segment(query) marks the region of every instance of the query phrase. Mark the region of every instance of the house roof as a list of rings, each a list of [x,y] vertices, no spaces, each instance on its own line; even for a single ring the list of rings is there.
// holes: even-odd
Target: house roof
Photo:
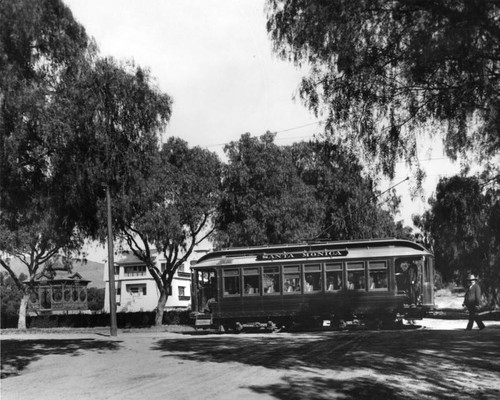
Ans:
[[[142,265],[145,263],[137,257],[133,252],[129,251],[123,251],[114,256],[114,264],[121,265]]]
[[[89,283],[90,281],[82,278],[82,276],[77,272],[74,273],[66,269],[59,269],[49,267],[40,273],[36,274],[34,281],[42,283],[45,282],[72,282]],[[28,283],[29,279],[24,281],[24,283]]]

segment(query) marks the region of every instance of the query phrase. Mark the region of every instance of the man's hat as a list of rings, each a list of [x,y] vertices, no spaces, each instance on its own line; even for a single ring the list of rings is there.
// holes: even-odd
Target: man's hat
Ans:
[[[467,279],[468,281],[477,280],[477,276],[476,278],[475,275],[471,274],[472,275],[469,275]]]

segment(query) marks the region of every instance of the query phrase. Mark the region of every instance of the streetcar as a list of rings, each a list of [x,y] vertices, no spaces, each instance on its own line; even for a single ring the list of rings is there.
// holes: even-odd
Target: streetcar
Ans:
[[[308,326],[338,328],[362,321],[378,324],[392,322],[414,321],[423,317],[427,311],[434,309],[434,258],[432,253],[416,242],[398,239],[371,239],[367,240],[337,241],[313,243],[273,245],[223,249],[206,254],[192,268],[192,314],[197,328],[216,327],[222,330],[240,330],[244,327],[255,326],[290,328],[294,326]]]

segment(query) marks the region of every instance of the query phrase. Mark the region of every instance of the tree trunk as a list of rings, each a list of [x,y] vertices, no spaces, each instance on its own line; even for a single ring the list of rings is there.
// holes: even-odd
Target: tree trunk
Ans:
[[[155,326],[160,326],[162,325],[164,310],[168,297],[167,293],[165,289],[161,289],[160,296],[158,302],[156,313],[155,322]]]
[[[27,305],[30,297],[30,293],[25,293],[22,298],[21,301],[19,309],[18,329],[26,329],[26,321]]]

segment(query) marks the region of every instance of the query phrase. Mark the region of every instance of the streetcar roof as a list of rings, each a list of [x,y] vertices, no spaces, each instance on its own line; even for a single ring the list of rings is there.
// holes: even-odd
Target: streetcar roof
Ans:
[[[231,248],[212,252],[202,257],[193,268],[200,268],[212,266],[254,264],[252,263],[289,263],[311,261],[323,262],[328,261],[356,259],[401,256],[417,256],[432,255],[426,248],[419,244],[411,241],[396,239],[378,239],[374,240],[336,241],[317,243],[289,244],[283,245],[256,246],[243,248]]]

